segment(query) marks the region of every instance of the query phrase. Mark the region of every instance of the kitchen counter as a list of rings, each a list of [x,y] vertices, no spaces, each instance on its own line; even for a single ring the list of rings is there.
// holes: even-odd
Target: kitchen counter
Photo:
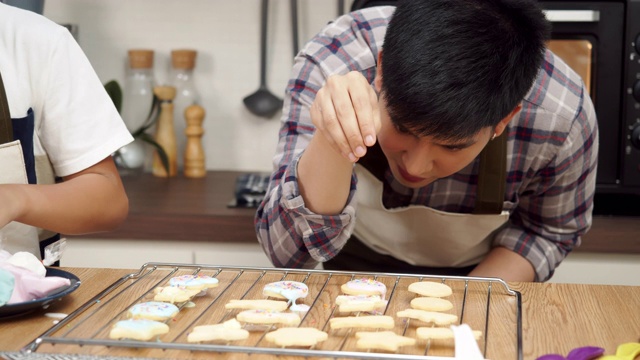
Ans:
[[[537,283],[510,283],[511,288],[522,293],[522,309],[523,351],[525,360],[532,359],[547,353],[557,353],[566,354],[573,348],[590,345],[606,348],[606,354],[613,354],[618,345],[628,342],[639,342],[640,335],[640,287]],[[0,320],[0,351],[18,351],[52,326],[53,319],[45,316],[45,312],[70,313],[101,292],[109,285],[124,276],[138,270],[85,268],[62,268],[80,277],[82,284],[77,290],[49,307],[21,317]],[[132,350],[131,356],[144,356],[144,349]],[[492,359],[506,359],[500,354],[493,354]],[[503,336],[495,333],[491,336]]]
[[[123,182],[129,196],[130,210],[128,219],[115,231],[97,234],[85,235],[81,237],[109,239],[180,240],[214,242],[257,243],[253,223],[255,209],[231,208],[227,206],[232,199],[236,178],[243,172],[231,171],[209,171],[206,177],[199,179],[191,179],[180,176],[172,178],[159,178],[147,173],[134,176],[123,176]],[[640,254],[640,219],[633,217],[616,217],[594,216],[592,228],[583,238],[583,242],[576,252]]]
[[[96,234],[82,235],[82,237],[110,239],[180,240],[216,242],[257,243],[253,224],[254,208],[231,208],[227,206],[234,197],[235,180],[243,172],[229,171],[209,171],[204,178],[186,178],[182,175],[171,178],[159,178],[148,173],[121,177],[129,198],[130,209],[128,219],[115,231]]]

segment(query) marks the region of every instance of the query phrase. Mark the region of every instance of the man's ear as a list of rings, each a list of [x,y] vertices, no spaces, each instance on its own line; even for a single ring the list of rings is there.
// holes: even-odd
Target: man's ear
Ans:
[[[496,137],[501,135],[506,128],[510,121],[520,112],[522,108],[522,104],[520,102],[511,112],[496,125],[495,130],[494,132]]]
[[[382,82],[382,52],[381,50],[378,54],[377,59],[376,76],[374,80],[374,85],[375,89],[378,94],[381,92]]]

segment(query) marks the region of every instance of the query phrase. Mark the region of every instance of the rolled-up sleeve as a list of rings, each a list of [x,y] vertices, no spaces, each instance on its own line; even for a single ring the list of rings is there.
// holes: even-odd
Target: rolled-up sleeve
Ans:
[[[547,281],[553,274],[554,270],[575,247],[580,245],[582,237],[591,227],[596,178],[598,147],[598,132],[595,112],[591,101],[583,101],[566,137],[559,138],[553,133],[548,134],[547,144],[549,149],[554,149],[552,154],[539,154],[540,158],[547,159],[547,163],[532,176],[532,180],[521,191],[518,206],[512,214],[508,225],[495,236],[494,246],[503,246],[521,255],[529,261],[535,269],[536,281]]]
[[[306,207],[298,187],[297,166],[315,131],[310,115],[311,104],[329,76],[335,74],[345,74],[351,71],[359,71],[372,83],[374,78],[378,51],[382,46],[387,23],[393,12],[393,6],[367,9],[343,16],[328,25],[304,47],[297,57],[286,90],[278,145],[274,159],[274,169],[267,193],[257,210],[254,223],[258,240],[273,264],[278,267],[311,268],[334,257],[349,239],[355,225],[355,196],[357,177],[352,173],[350,193],[344,208],[339,215],[322,215],[313,213]]]

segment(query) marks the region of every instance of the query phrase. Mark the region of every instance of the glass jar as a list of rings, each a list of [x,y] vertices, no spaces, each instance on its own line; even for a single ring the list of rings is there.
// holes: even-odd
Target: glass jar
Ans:
[[[200,102],[200,97],[195,85],[193,74],[197,55],[197,51],[188,49],[181,49],[171,51],[172,65],[170,79],[170,85],[176,88],[176,96],[173,102],[174,106],[174,125],[175,129],[178,155],[177,159],[178,169],[182,170],[184,166],[184,156],[187,139],[185,132],[186,127],[185,112],[186,108]]]
[[[153,50],[135,49],[128,51],[128,65],[124,85],[122,111],[122,117],[129,131],[133,134],[140,130],[147,120],[153,104],[153,88],[155,84],[153,73],[153,60],[154,54]],[[119,150],[116,154],[115,159],[121,174],[125,174],[142,172],[146,164],[148,166],[147,156],[148,148],[146,143],[136,137],[134,141]]]
[[[153,88],[155,84],[153,73],[153,60],[154,52],[151,50],[129,50],[129,65],[126,76],[124,86],[122,116],[130,132],[134,133],[143,125],[149,114],[153,101]]]

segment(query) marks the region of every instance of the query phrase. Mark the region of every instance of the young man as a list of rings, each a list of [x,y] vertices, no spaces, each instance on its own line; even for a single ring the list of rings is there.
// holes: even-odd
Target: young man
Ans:
[[[0,102],[0,247],[10,252],[27,251],[41,257],[42,247],[58,239],[56,233],[79,234],[114,229],[128,214],[128,201],[117,170],[111,157],[111,153],[133,140],[86,57],[67,29],[31,12],[0,4],[0,70],[6,102]]]
[[[270,188],[256,215],[256,232],[265,251],[276,266],[312,268],[320,262],[328,269],[500,277],[512,281],[545,281],[590,227],[597,158],[597,124],[593,106],[579,76],[544,46],[550,28],[535,1],[517,0],[402,0],[396,6],[365,9],[340,17],[310,41],[296,61],[286,97],[281,131]]]

